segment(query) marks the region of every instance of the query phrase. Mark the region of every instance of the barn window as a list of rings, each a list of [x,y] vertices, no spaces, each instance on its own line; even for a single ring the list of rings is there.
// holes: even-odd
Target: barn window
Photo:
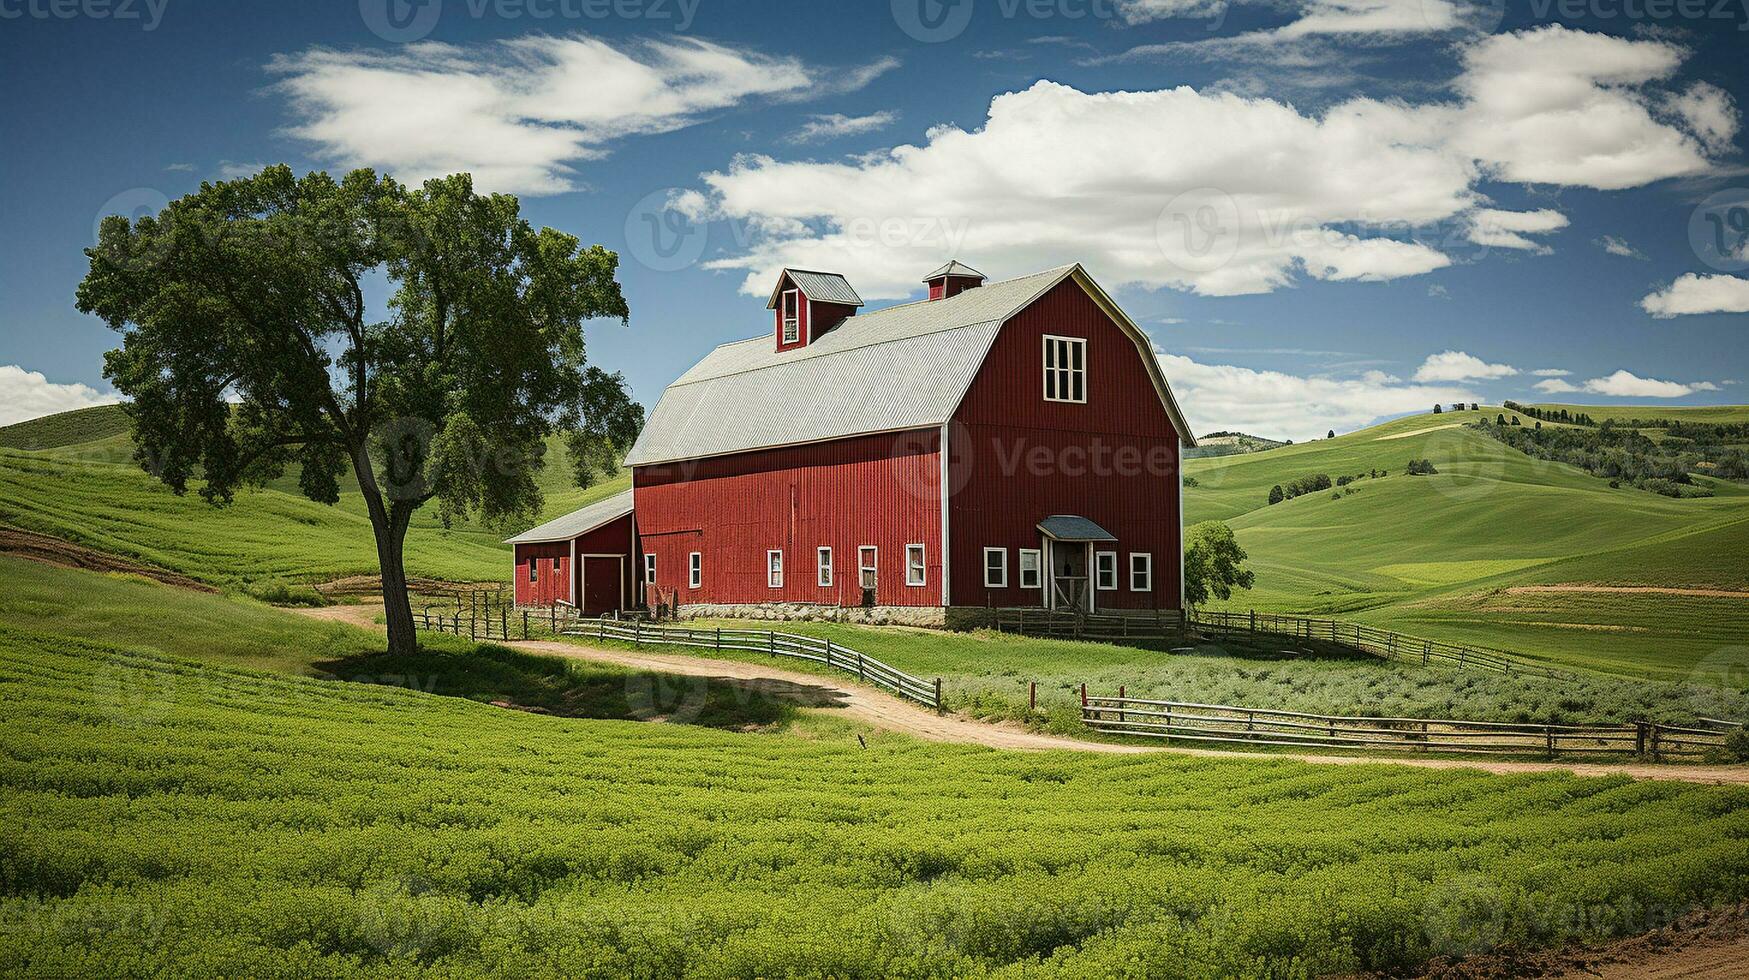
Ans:
[[[1117,552],[1103,551],[1095,553],[1096,588],[1105,591],[1114,591],[1118,589],[1118,557]]]
[[[781,588],[783,584],[783,554],[781,550],[768,550],[767,555],[767,568],[768,588]]]
[[[832,550],[828,545],[817,548],[817,586],[822,587],[831,587],[833,583],[833,573]]]
[[[1048,401],[1082,403],[1086,401],[1086,339],[1046,335],[1043,339],[1044,383],[1044,398]]]
[[[700,552],[690,552],[689,557],[689,571],[688,575],[689,587],[695,589],[699,588],[702,583],[702,557]]]
[[[1152,590],[1152,559],[1150,553],[1131,553],[1130,558],[1130,590],[1137,592],[1147,592]]]
[[[1041,586],[1040,572],[1042,555],[1040,549],[1018,549],[1018,567],[1019,587],[1026,589],[1035,589]]]
[[[1007,587],[1008,557],[1006,548],[985,547],[983,551],[984,573],[984,583],[987,588],[1003,588]]]
[[[656,581],[656,555],[652,553],[646,553],[644,556],[644,576],[645,584],[650,585],[654,585]]]
[[[782,344],[792,344],[797,342],[799,338],[799,294],[797,290],[793,289],[783,292],[782,307]]]
[[[865,590],[873,590],[877,587],[878,575],[877,559],[878,553],[876,546],[860,546],[859,551],[859,567],[860,587]]]
[[[925,546],[921,544],[907,544],[906,549],[906,586],[924,586],[926,582],[926,559]]]
[[[531,558],[529,562],[528,571],[528,580],[532,583],[538,582],[538,570],[539,558]]]

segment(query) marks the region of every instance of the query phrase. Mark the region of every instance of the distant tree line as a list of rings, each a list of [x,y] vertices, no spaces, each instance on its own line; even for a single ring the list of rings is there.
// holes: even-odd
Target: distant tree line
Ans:
[[[1711,490],[1693,482],[1691,475],[1695,473],[1728,479],[1749,479],[1749,455],[1738,442],[1749,436],[1749,426],[1681,423],[1682,435],[1655,440],[1633,427],[1607,419],[1595,427],[1559,428],[1516,428],[1482,424],[1475,428],[1532,457],[1574,465],[1617,486],[1625,484],[1670,497],[1711,497]]]
[[[1557,422],[1575,425],[1592,426],[1598,424],[1588,413],[1571,413],[1567,409],[1547,410],[1506,400],[1502,404],[1505,409],[1525,415],[1537,420]]]
[[[1361,479],[1382,477],[1388,475],[1388,471],[1376,469],[1367,472],[1351,475],[1338,476],[1333,482],[1328,474],[1318,474],[1302,477],[1283,485],[1279,484],[1272,487],[1268,496],[1268,503],[1272,505],[1306,494],[1336,488],[1344,488]]]
[[[1435,475],[1439,473],[1429,459],[1410,459],[1406,467],[1406,472],[1411,476],[1424,475]]]

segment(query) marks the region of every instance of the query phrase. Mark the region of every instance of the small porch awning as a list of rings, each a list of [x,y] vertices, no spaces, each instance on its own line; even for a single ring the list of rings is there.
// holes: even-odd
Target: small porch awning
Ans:
[[[1086,518],[1073,515],[1053,515],[1040,522],[1037,527],[1044,535],[1056,541],[1075,542],[1108,542],[1117,540],[1114,536],[1094,522]]]
[[[592,531],[633,512],[633,491],[628,489],[507,539],[504,543],[521,544],[566,541]]]

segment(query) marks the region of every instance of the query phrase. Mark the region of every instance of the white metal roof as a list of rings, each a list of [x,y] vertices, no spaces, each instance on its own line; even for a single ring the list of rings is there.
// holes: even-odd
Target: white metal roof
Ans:
[[[926,282],[946,276],[974,277],[981,280],[985,278],[983,274],[955,260],[950,261],[925,277],[922,281]]]
[[[633,492],[629,489],[506,539],[506,543],[537,543],[567,540],[592,531],[633,512]]]
[[[1169,415],[1187,446],[1195,442],[1159,370],[1150,341],[1076,264],[970,289],[950,298],[899,305],[855,316],[801,348],[778,353],[770,334],[719,346],[667,388],[626,459],[626,465],[644,465],[940,425],[949,420],[967,391],[1003,322],[1061,281],[1073,276],[1137,343]]]
[[[779,299],[779,293],[785,276],[810,300],[857,306],[865,305],[844,276],[837,274],[785,268],[782,272],[768,304],[768,309],[775,309]]]

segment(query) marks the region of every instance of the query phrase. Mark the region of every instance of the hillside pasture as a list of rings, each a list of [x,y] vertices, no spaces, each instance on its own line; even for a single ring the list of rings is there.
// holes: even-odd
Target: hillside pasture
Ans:
[[[791,735],[546,717],[408,689],[274,675],[8,626],[0,627],[0,682],[17,708],[0,715],[6,757],[0,765],[0,970],[41,975],[141,976],[193,972],[234,975],[897,976],[1129,975],[1296,975],[1411,970],[1430,957],[1646,931],[1699,907],[1749,898],[1749,794],[1740,789],[1601,779],[1173,757],[1006,753],[933,744],[815,724]]]

